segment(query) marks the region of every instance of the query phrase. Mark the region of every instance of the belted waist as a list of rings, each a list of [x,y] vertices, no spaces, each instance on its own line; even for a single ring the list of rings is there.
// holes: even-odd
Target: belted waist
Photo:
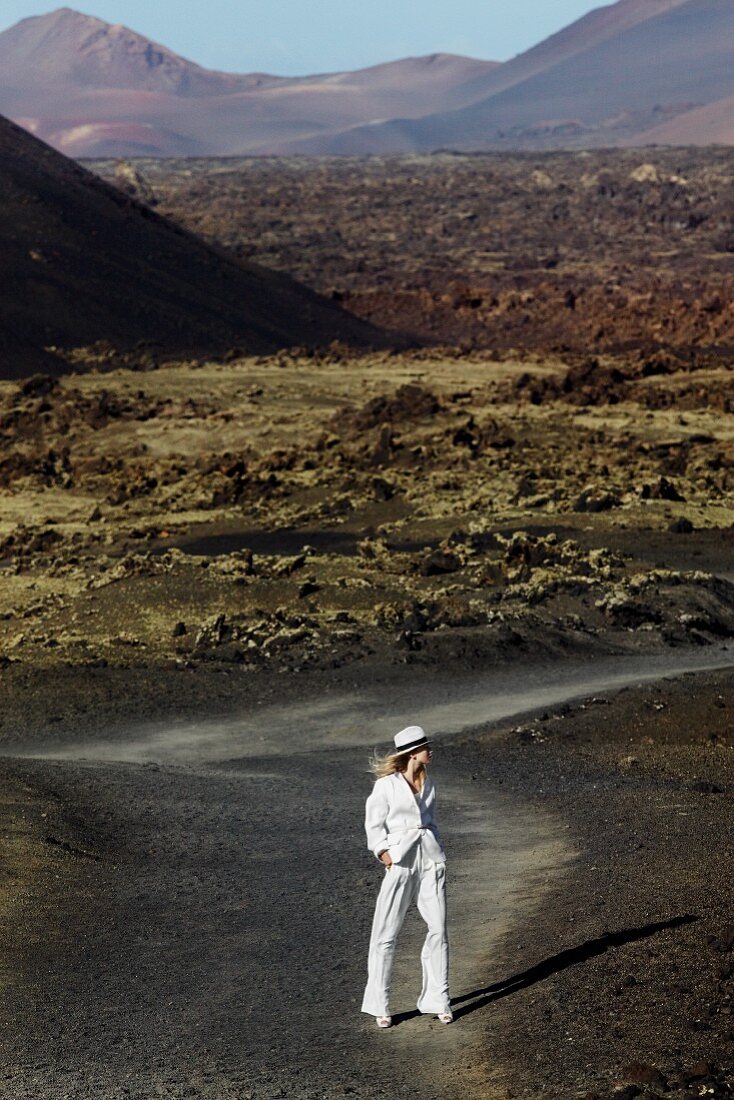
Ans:
[[[399,826],[388,833],[386,840],[393,862],[400,863],[407,854],[417,845],[421,847],[429,858],[435,861],[446,860],[433,823],[421,824],[406,826]]]

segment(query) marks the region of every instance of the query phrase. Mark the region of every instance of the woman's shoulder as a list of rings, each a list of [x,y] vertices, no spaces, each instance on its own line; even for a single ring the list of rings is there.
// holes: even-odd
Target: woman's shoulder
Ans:
[[[387,775],[376,779],[372,787],[371,796],[384,797],[390,797],[391,793],[394,789],[394,775]]]

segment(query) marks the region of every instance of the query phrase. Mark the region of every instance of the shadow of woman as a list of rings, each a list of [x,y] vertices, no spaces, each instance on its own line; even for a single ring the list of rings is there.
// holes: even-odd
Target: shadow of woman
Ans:
[[[451,1002],[455,1019],[459,1018],[484,1007],[494,1001],[518,992],[570,967],[582,963],[611,949],[658,934],[663,931],[678,928],[699,920],[698,915],[686,914],[663,921],[616,932],[605,932],[599,937],[557,953],[528,969],[507,979],[452,998]]]

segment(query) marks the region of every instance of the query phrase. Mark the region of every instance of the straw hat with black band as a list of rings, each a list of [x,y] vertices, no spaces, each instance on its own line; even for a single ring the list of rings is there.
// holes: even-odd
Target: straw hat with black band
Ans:
[[[430,746],[430,741],[422,727],[416,725],[412,725],[405,728],[395,735],[394,740],[396,753],[402,754],[415,751],[421,748]]]

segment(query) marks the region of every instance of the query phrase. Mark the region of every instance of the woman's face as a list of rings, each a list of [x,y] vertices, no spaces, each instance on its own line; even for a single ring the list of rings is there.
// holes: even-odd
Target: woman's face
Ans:
[[[421,764],[427,765],[431,762],[433,753],[431,746],[427,746],[414,754],[414,758]]]

